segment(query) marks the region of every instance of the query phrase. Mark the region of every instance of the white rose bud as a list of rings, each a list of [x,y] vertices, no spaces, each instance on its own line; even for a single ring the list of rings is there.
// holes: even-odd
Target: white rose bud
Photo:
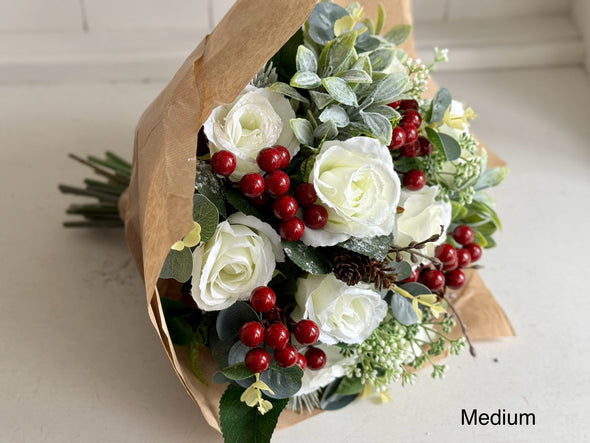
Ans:
[[[216,107],[204,125],[204,131],[208,139],[211,154],[224,150],[230,151],[235,155],[237,163],[236,170],[230,176],[231,180],[238,181],[246,174],[253,172],[262,173],[256,162],[258,154],[262,149],[278,144],[287,148],[292,158],[299,150],[299,145],[290,126],[290,120],[296,118],[295,114],[288,101],[283,95],[273,92],[268,88],[257,88],[249,84],[233,103]]]
[[[271,226],[252,216],[237,213],[232,215],[225,221],[219,224],[213,237],[207,242],[197,247],[193,253],[192,295],[199,308],[208,311],[215,311],[227,308],[239,300],[247,300],[256,287],[266,285],[272,278],[276,262],[284,261],[280,238]]]
[[[360,343],[369,337],[375,328],[381,323],[387,312],[388,306],[378,293],[367,284],[361,283],[350,287],[330,273],[326,275],[310,275],[306,278],[298,279],[295,298],[297,303],[297,307],[293,314],[295,318],[306,318],[315,322],[320,330],[320,342],[328,344],[335,344],[339,342],[350,344]]]
[[[418,191],[410,191],[406,189],[402,190],[400,205],[405,210],[397,217],[397,228],[396,245],[401,246],[406,246],[412,241],[420,242],[435,234],[440,234],[442,225],[445,233],[451,221],[452,208],[450,203],[436,200],[439,190],[437,186],[425,186]],[[429,243],[420,251],[428,256],[434,256],[436,246],[444,242],[445,238],[444,233],[438,241]],[[419,263],[427,263],[427,260],[423,259]]]
[[[314,185],[318,198],[317,203],[325,207],[328,213],[328,221],[325,227],[317,230],[306,229],[302,240],[305,244],[313,246],[332,246],[351,237],[363,238],[391,234],[395,226],[395,216],[401,188],[399,179],[394,170],[391,155],[387,147],[374,138],[364,137],[354,137],[343,141],[326,141],[316,159],[308,180]]]

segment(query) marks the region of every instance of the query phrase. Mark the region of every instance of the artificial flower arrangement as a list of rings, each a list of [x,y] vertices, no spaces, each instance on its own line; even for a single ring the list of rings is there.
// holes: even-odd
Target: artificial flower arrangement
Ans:
[[[178,349],[184,349],[195,380],[204,385],[218,383],[226,387],[219,403],[220,427],[227,441],[269,441],[282,410],[335,410],[352,403],[361,393],[386,399],[392,383],[413,383],[418,369],[430,364],[433,377],[441,377],[447,368],[436,357],[458,353],[470,340],[464,335],[457,336],[452,293],[465,285],[465,269],[476,267],[484,249],[494,246],[493,233],[502,226],[485,189],[499,184],[507,173],[506,167],[487,168],[487,152],[470,132],[469,124],[476,114],[452,98],[448,89],[440,89],[432,99],[423,99],[433,67],[447,58],[446,51],[436,49],[432,65],[410,57],[400,46],[410,35],[411,25],[400,24],[383,33],[384,9],[380,7],[376,23],[366,18],[358,2],[343,7],[329,2],[318,3],[305,22],[233,100],[213,107],[199,134],[192,199],[193,229],[171,244],[160,274],[160,291],[175,295],[158,298],[154,320]],[[110,152],[105,159],[80,159],[108,178],[108,184],[89,179],[86,190],[62,186],[62,190],[100,198],[99,205],[74,206],[69,212],[85,215],[88,221],[71,225],[111,225],[119,223],[116,201],[131,179],[132,165]],[[201,364],[204,355],[212,355],[217,369],[211,378]]]

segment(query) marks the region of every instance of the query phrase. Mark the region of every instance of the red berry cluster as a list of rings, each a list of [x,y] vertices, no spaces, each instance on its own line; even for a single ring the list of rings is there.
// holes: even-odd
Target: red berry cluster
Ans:
[[[422,122],[422,118],[419,111],[419,106],[417,100],[402,100],[391,103],[389,106],[400,111],[403,116],[398,126],[393,129],[392,140],[389,146],[389,150],[398,150],[401,156],[409,157],[426,156],[432,153],[434,148],[431,142],[425,136],[419,136],[419,129]]]
[[[263,322],[251,321],[243,324],[239,332],[240,341],[245,345],[253,348],[245,355],[245,366],[253,372],[260,373],[268,369],[270,362],[269,350],[273,351],[273,355],[277,364],[282,367],[290,367],[296,364],[304,370],[308,367],[315,370],[322,368],[326,362],[326,355],[321,349],[310,346],[316,343],[319,337],[319,329],[316,323],[310,320],[303,320],[296,322],[289,317],[287,322],[291,330],[281,321],[281,310],[276,304],[276,295],[271,288],[264,286],[254,290],[250,297],[250,304],[257,311],[265,315]],[[301,345],[309,346],[304,356],[291,343],[291,331]]]
[[[482,247],[473,242],[474,236],[473,230],[468,225],[460,225],[452,232],[452,236],[455,241],[464,247],[457,249],[449,243],[444,243],[438,246],[435,251],[435,256],[442,262],[442,270],[434,269],[430,267],[426,267],[420,270],[416,269],[409,278],[403,282],[414,282],[419,281],[429,288],[433,292],[441,291],[445,286],[454,289],[460,289],[465,283],[465,275],[461,269],[466,267],[480,259],[482,254]]]

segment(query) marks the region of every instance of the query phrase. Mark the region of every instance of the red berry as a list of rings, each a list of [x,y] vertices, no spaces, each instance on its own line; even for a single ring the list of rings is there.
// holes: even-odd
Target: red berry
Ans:
[[[270,357],[267,351],[261,348],[255,348],[250,350],[249,350],[245,357],[245,364],[248,369],[253,372],[258,373],[264,372],[269,367],[270,363]]]
[[[425,174],[421,171],[416,169],[412,169],[404,174],[403,181],[403,185],[408,189],[412,191],[417,191],[423,188],[426,184],[426,178]]]
[[[305,355],[307,362],[308,367],[313,370],[318,370],[324,367],[327,361],[326,354],[321,349],[314,347],[309,347]]]
[[[453,260],[453,261],[443,264],[443,266],[442,270],[445,272],[452,271],[458,268],[458,258],[456,255],[455,257]]]
[[[422,119],[419,112],[415,110],[411,109],[405,112],[403,117],[401,121],[401,124],[405,124],[413,126],[416,128],[419,128],[422,122]]]
[[[411,109],[416,111],[419,110],[419,105],[417,101],[412,99],[408,99],[410,100],[402,100],[399,107],[403,110],[407,110]]]
[[[225,176],[229,176],[235,171],[236,167],[236,159],[234,154],[228,151],[223,150],[215,153],[211,158],[211,165],[215,173]]]
[[[478,261],[481,258],[483,250],[482,249],[479,245],[475,243],[472,243],[467,245],[463,248],[467,249],[471,256],[471,261],[474,262]]]
[[[264,193],[263,193],[257,197],[251,198],[249,198],[250,203],[251,203],[255,206],[259,207],[263,206],[268,202],[269,198],[268,194]]]
[[[264,148],[258,153],[257,160],[257,164],[262,170],[266,172],[270,172],[279,169],[282,163],[282,155],[277,149],[273,148]]]
[[[273,349],[278,350],[282,349],[286,346],[289,341],[290,335],[288,330],[283,324],[279,323],[274,323],[267,327],[265,331],[265,345]]]
[[[296,215],[298,208],[298,204],[295,198],[291,196],[285,194],[278,197],[273,203],[273,212],[276,217],[281,220],[288,220],[292,218]]]
[[[240,182],[240,188],[243,194],[247,197],[254,198],[260,196],[264,192],[265,188],[265,183],[264,179],[260,174],[256,173],[250,173],[243,176]]]
[[[400,127],[398,126],[393,129],[392,135],[392,139],[390,144],[389,147],[390,150],[398,149],[404,145],[406,141],[406,136],[405,131]]]
[[[420,147],[418,143],[416,142],[412,142],[414,143],[407,143],[399,149],[402,156],[408,157],[411,158],[416,157],[419,155],[420,151]]]
[[[279,167],[280,170],[287,168],[290,162],[291,158],[290,152],[283,146],[277,145],[273,147],[278,151],[281,156],[281,163]]]
[[[274,353],[274,358],[278,365],[282,367],[291,367],[297,362],[297,358],[299,354],[297,350],[290,344],[287,344],[284,348],[280,350],[276,350]]]
[[[308,206],[314,204],[317,199],[317,194],[315,190],[314,185],[310,183],[303,183],[298,185],[295,190],[295,194],[296,198],[300,205],[304,206]]]
[[[417,267],[416,269],[413,270],[411,275],[407,278],[400,283],[416,282],[418,281],[420,274],[420,273]]]
[[[304,372],[307,367],[307,361],[304,355],[300,353],[298,353],[296,364],[303,370],[304,370]]]
[[[447,243],[444,243],[437,246],[435,250],[435,257],[439,259],[443,264],[443,265],[447,264],[451,264],[457,260],[457,252],[455,248],[451,244]]]
[[[276,306],[275,306],[268,311],[264,313],[264,318],[271,322],[279,320],[281,314],[281,310]]]
[[[421,275],[421,282],[426,286],[432,291],[437,291],[442,289],[445,285],[445,276],[441,271],[437,270],[428,270]]]
[[[405,124],[407,123],[402,123],[400,126],[404,131],[406,135],[406,145],[414,142],[417,141],[419,135],[418,132],[417,128],[411,125]],[[418,147],[419,149],[419,144]]]
[[[272,195],[277,196],[285,194],[289,191],[290,185],[290,180],[288,176],[285,172],[279,170],[275,170],[267,174],[265,178],[266,191]]]
[[[422,156],[426,156],[432,154],[434,147],[432,143],[425,137],[423,136],[419,136],[418,141],[418,142],[420,146],[420,150],[419,155]]]
[[[258,312],[264,313],[269,311],[275,306],[276,300],[276,295],[272,289],[266,286],[262,286],[255,289],[251,294],[250,299],[250,303],[253,308]]]
[[[457,250],[458,267],[462,268],[467,267],[471,262],[471,255],[467,249],[463,248]]]
[[[393,102],[388,105],[389,106],[394,109],[398,108],[400,106],[401,102],[401,100],[399,100],[394,102]]]
[[[322,206],[318,205],[311,205],[305,209],[303,214],[303,218],[305,225],[312,229],[320,229],[324,227],[327,223],[328,219],[328,213],[326,209]]]
[[[303,345],[311,345],[316,343],[319,338],[320,332],[319,328],[316,323],[310,320],[305,319],[298,322],[295,327],[293,332],[298,342]]]
[[[294,217],[289,220],[283,222],[279,226],[279,233],[282,238],[288,241],[298,241],[303,235],[305,229],[305,225],[301,219],[297,217]]]
[[[460,225],[455,228],[452,234],[453,237],[456,242],[462,245],[467,245],[473,242],[474,238],[474,232],[469,226],[465,225]]]
[[[250,347],[256,347],[261,344],[264,339],[264,328],[259,322],[255,321],[249,321],[251,322],[244,323],[240,329],[239,334],[240,339],[243,344]]]
[[[465,283],[466,279],[464,274],[461,270],[457,269],[446,274],[446,284],[448,288],[454,289],[458,289],[462,287]]]

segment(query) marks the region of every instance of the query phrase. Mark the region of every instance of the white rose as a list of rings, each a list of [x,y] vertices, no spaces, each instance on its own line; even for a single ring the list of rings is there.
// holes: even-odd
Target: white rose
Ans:
[[[306,370],[303,375],[301,389],[294,395],[304,395],[315,391],[331,383],[338,378],[345,376],[347,372],[347,368],[355,364],[355,359],[352,357],[344,357],[340,352],[340,348],[336,346],[332,346],[323,344],[313,345],[326,353],[326,364],[321,370]]]
[[[266,285],[272,278],[276,262],[285,261],[279,236],[269,225],[252,216],[237,213],[232,215],[225,221],[219,224],[213,237],[207,242],[196,248],[193,253],[192,295],[199,308],[208,311],[223,310],[239,300],[246,300],[255,287]]]
[[[397,218],[397,228],[396,245],[401,246],[406,246],[412,241],[422,241],[435,234],[439,234],[442,224],[445,233],[451,221],[451,215],[452,211],[450,203],[436,200],[439,190],[437,186],[424,186],[421,190],[417,191],[402,190],[400,205],[404,210]],[[427,244],[425,248],[420,251],[426,255],[434,256],[436,246],[444,242],[445,238],[444,233],[437,242]],[[426,263],[426,260],[422,260],[421,263]]]
[[[381,322],[387,313],[388,305],[381,297],[379,293],[372,289],[368,284],[360,283],[354,286],[349,286],[339,280],[332,274],[325,275],[310,275],[306,278],[300,278],[297,283],[297,290],[295,296],[297,307],[294,313],[294,317],[301,318],[307,318],[315,322],[320,330],[320,341],[327,344],[334,344],[341,342],[350,344],[361,343],[370,336],[373,331]]]
[[[277,144],[286,147],[293,157],[299,150],[299,145],[290,126],[290,120],[296,118],[295,114],[288,101],[283,95],[271,92],[269,88],[257,88],[249,84],[233,103],[216,107],[204,125],[204,131],[209,141],[210,150],[212,154],[222,150],[230,151],[236,156],[237,164],[235,172],[229,177],[236,181],[246,174],[252,172],[262,172],[255,161],[260,150]]]
[[[318,203],[326,208],[328,215],[328,221],[324,228],[316,230],[306,229],[302,239],[305,244],[313,246],[330,246],[352,237],[363,238],[391,234],[394,229],[396,210],[400,195],[400,181],[394,170],[391,155],[387,147],[374,138],[364,137],[354,137],[344,141],[326,141],[316,159],[308,180],[313,184],[318,196]]]

